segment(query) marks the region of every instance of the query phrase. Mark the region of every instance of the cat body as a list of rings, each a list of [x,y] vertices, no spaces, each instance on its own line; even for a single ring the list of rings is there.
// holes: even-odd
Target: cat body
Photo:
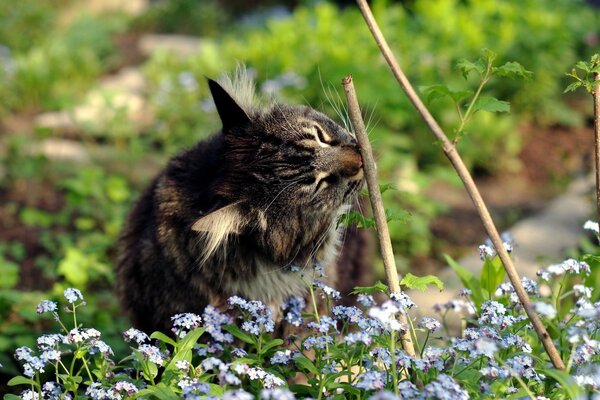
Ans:
[[[360,280],[353,266],[341,272],[336,260],[339,252],[341,231],[337,224],[339,216],[352,204],[362,185],[362,162],[355,139],[350,133],[324,115],[308,107],[280,105],[257,107],[253,97],[253,86],[241,70],[236,79],[220,83],[208,81],[223,127],[220,132],[173,158],[142,195],[130,215],[120,239],[117,263],[117,290],[122,303],[137,328],[150,332],[156,330],[169,331],[171,315],[184,312],[201,313],[208,304],[224,308],[229,297],[235,295],[265,303],[276,311],[288,297],[304,294],[315,276],[314,264],[325,267],[326,283],[337,287],[340,279],[350,288]],[[348,238],[359,238],[359,233],[348,232]]]

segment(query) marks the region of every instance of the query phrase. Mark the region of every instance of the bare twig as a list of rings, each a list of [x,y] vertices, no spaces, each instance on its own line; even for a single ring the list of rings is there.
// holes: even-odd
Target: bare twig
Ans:
[[[366,0],[357,0],[358,5],[365,20],[376,42],[393,73],[411,102],[436,138],[441,142],[443,151],[455,169],[463,183],[476,208],[487,234],[490,238],[505,268],[508,277],[536,332],[555,368],[564,370],[564,364],[550,336],[533,308],[531,301],[523,287],[515,267],[508,253],[505,248],[488,210],[469,172],[457,151],[418,96],[397,62],[375,20]]]
[[[374,159],[372,154],[372,150],[361,114],[351,74],[342,79],[342,84],[345,92],[349,110],[349,115],[359,146],[363,162],[363,166],[366,180],[369,192],[369,196],[375,220],[380,248],[389,287],[391,293],[396,293],[400,292],[400,286],[388,228],[386,215],[378,183],[376,168]],[[400,337],[403,349],[413,358],[416,354],[414,348],[406,315],[400,312],[399,321],[408,328]]]
[[[597,222],[600,222],[600,82],[598,82],[595,88],[592,93],[594,100],[594,121],[595,143],[595,164],[596,184],[596,188]],[[595,72],[594,77],[595,81],[600,81],[600,74]]]

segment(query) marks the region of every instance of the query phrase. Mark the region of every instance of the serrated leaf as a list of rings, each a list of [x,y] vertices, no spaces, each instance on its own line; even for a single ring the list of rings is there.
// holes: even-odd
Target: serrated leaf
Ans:
[[[338,221],[338,226],[341,225],[345,226],[356,225],[360,229],[368,229],[373,228],[376,226],[374,218],[369,218],[354,210],[348,212],[341,215]]]
[[[9,380],[7,384],[9,386],[23,385],[27,385],[29,386],[33,385],[37,387],[37,382],[31,379],[21,376],[16,376]]]
[[[473,107],[473,112],[481,111],[494,112],[510,112],[510,103],[495,98],[490,96],[480,96],[476,101]]]
[[[365,294],[370,295],[376,292],[384,293],[388,293],[388,286],[381,282],[382,281],[377,281],[373,286],[365,287],[355,287],[351,294]]]
[[[403,223],[407,223],[411,216],[410,212],[404,210],[398,211],[392,211],[388,209],[385,209],[386,216],[386,220],[388,223],[392,221],[397,221]]]
[[[507,77],[513,79],[518,78],[522,78],[526,80],[530,80],[533,76],[533,72],[526,70],[522,65],[517,62],[511,62],[508,62],[501,66],[496,68],[495,69],[496,74],[501,77]]]
[[[582,86],[582,82],[581,81],[577,81],[568,85],[566,89],[565,89],[563,93],[572,92],[573,92],[577,89]]]
[[[456,103],[457,103],[464,99],[473,95],[473,91],[467,90],[455,91],[449,88],[445,85],[432,85],[430,86],[422,86],[420,89],[424,96],[426,96],[426,101],[429,103],[441,98],[448,97],[452,99]]]
[[[414,275],[408,272],[401,280],[400,285],[403,285],[411,289],[416,289],[421,291],[425,291],[429,285],[435,285],[441,292],[444,288],[444,284],[438,277],[431,275],[424,276],[420,277]]]
[[[590,72],[590,65],[587,64],[589,63],[582,61],[580,61],[575,64],[576,67],[585,72],[588,73]]]
[[[467,79],[469,74],[474,71],[481,75],[485,73],[486,69],[486,65],[481,58],[473,62],[466,59],[459,59],[456,64],[456,68],[460,70],[464,78]]]
[[[388,183],[389,184],[380,184],[379,187],[380,193],[382,194],[390,190],[397,190],[393,185]]]
[[[294,360],[295,364],[300,368],[311,373],[318,375],[319,373],[318,369],[316,367],[313,362],[304,356],[299,356],[301,357],[296,357]]]

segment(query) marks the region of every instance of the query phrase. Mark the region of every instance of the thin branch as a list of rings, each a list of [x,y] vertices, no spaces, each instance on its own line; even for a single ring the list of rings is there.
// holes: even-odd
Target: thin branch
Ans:
[[[594,106],[594,121],[595,143],[595,168],[596,178],[597,222],[600,222],[600,83],[597,83],[595,89],[593,90]],[[600,74],[595,72],[594,77],[594,81],[600,81]]]
[[[505,268],[507,275],[537,334],[555,368],[564,370],[564,364],[551,338],[534,309],[530,299],[523,287],[515,267],[508,253],[505,248],[488,210],[469,172],[457,151],[418,96],[397,62],[375,20],[366,0],[357,0],[358,5],[365,20],[376,42],[393,73],[411,102],[436,138],[441,142],[443,151],[455,169],[463,183],[476,208],[487,234],[490,238]]]
[[[342,84],[346,95],[350,119],[358,142],[363,162],[363,167],[368,188],[370,200],[376,225],[379,244],[389,287],[391,293],[396,293],[400,292],[400,286],[388,228],[386,215],[378,183],[377,174],[374,158],[372,154],[372,150],[361,114],[351,75],[349,75],[342,80]],[[403,349],[413,358],[416,354],[414,348],[406,315],[402,311],[397,319],[408,329],[400,336]]]

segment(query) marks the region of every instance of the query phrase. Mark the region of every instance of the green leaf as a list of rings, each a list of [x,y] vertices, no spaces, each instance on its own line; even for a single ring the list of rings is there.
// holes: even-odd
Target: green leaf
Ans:
[[[503,65],[499,67],[495,68],[495,71],[498,76],[512,78],[510,79],[522,78],[526,80],[530,80],[533,76],[533,72],[526,70],[522,65],[517,62],[508,62]]]
[[[21,376],[16,376],[9,380],[7,384],[8,386],[25,385],[31,386],[32,385],[36,387],[38,386],[37,382],[31,379]]]
[[[499,257],[495,256],[497,257],[492,258],[486,257],[481,273],[481,279],[480,279],[482,287],[486,289],[490,295],[491,294],[494,293],[499,285],[503,282],[506,275],[505,269]]]
[[[142,374],[146,380],[151,381],[155,379],[158,374],[158,369],[157,365],[152,362],[148,361],[145,361],[145,368],[143,368]]]
[[[473,107],[473,112],[481,111],[494,112],[510,112],[510,103],[495,98],[490,96],[480,96],[476,101]]]
[[[583,85],[584,84],[580,81],[576,81],[568,85],[566,89],[565,89],[563,93],[572,92],[573,92],[577,89]]]
[[[241,340],[246,343],[254,345],[256,344],[256,339],[252,336],[247,334],[241,330],[238,326],[234,325],[226,325],[222,327],[224,328],[223,329],[230,333],[235,337]]]
[[[157,331],[150,335],[150,338],[155,339],[157,339],[174,347],[175,348],[177,348],[177,343],[171,338],[161,332]]]
[[[17,285],[19,281],[20,277],[20,269],[19,265],[7,260],[0,254],[0,276],[2,276],[2,279],[0,279],[0,289],[11,289]]]
[[[299,367],[298,368],[311,373],[318,375],[319,373],[318,369],[316,367],[313,362],[304,356],[301,356],[294,359],[295,364]]]
[[[439,85],[423,86],[419,89],[425,97],[426,95],[426,101],[430,103],[441,98],[448,97],[454,101],[455,103],[459,103],[460,101],[473,95],[473,91],[467,90],[455,91],[449,88],[445,85]]]
[[[463,284],[467,289],[471,290],[471,297],[477,306],[479,307],[488,296],[485,295],[484,290],[481,286],[480,282],[477,279],[470,271],[460,265],[448,255],[444,255],[446,261],[455,272],[460,279]]]
[[[354,287],[352,294],[365,294],[370,295],[376,292],[384,293],[388,293],[388,286],[381,282],[382,281],[377,281],[373,286],[365,287]]]
[[[466,59],[459,59],[456,64],[456,68],[460,70],[464,78],[467,79],[469,74],[474,71],[480,75],[484,74],[486,70],[486,66],[485,62],[481,59],[479,59],[474,62],[470,61]]]
[[[161,400],[177,400],[181,398],[170,388],[161,382],[154,386],[150,388],[151,392],[151,395]]]
[[[352,210],[347,213],[341,215],[338,221],[338,226],[341,225],[346,226],[355,225],[361,229],[369,229],[375,227],[375,221],[373,218],[369,218],[354,210]]]
[[[411,213],[405,210],[397,211],[392,211],[388,209],[385,209],[386,219],[387,222],[397,221],[401,223],[406,223],[410,220],[411,214]]]
[[[285,342],[281,339],[277,338],[266,343],[261,349],[263,354],[267,353],[268,351],[274,347],[276,347],[281,345]]]
[[[5,394],[3,398],[5,400],[22,400],[22,397],[12,394]]]
[[[544,369],[539,371],[539,372],[556,380],[561,386],[561,390],[564,390],[568,396],[572,399],[578,399],[581,394],[582,394],[581,389],[574,381],[572,377],[565,371],[554,369]]]
[[[182,360],[191,361],[192,351],[193,348],[196,344],[201,335],[205,332],[205,328],[196,328],[188,333],[177,345],[176,349],[178,349],[167,366],[165,370],[170,370],[176,368],[175,365],[177,362]]]
[[[443,290],[444,286],[443,282],[436,276],[430,275],[418,277],[408,272],[403,278],[400,283],[400,285],[404,285],[411,289],[416,289],[421,291],[425,291],[430,284],[434,285],[441,291]]]

